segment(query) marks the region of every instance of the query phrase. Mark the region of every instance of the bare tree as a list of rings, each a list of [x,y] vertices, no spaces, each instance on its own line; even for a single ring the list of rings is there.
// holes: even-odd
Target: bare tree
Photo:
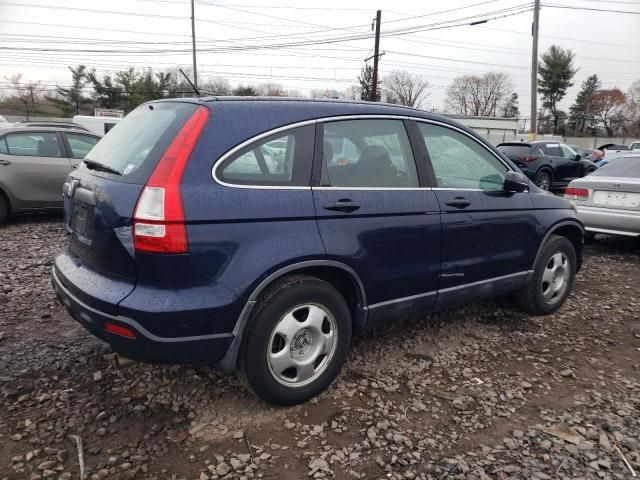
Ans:
[[[423,76],[410,74],[406,71],[402,70],[393,70],[383,81],[383,85],[389,92],[391,97],[390,102],[412,107],[420,107],[429,95],[428,89],[429,85],[428,81]]]
[[[640,134],[640,80],[636,80],[631,86],[626,94],[627,100],[625,108],[625,115],[627,119],[627,130],[629,134],[638,137]]]
[[[481,76],[467,75],[455,78],[452,83],[447,89],[446,109],[451,113],[473,116],[496,116],[498,108],[502,105],[513,90],[512,83],[508,75],[502,72],[489,72]]]
[[[28,121],[31,115],[36,115],[36,102],[40,100],[40,82],[24,82],[22,79],[22,73],[12,75],[11,77],[3,77],[11,83],[18,99],[25,109],[25,116]]]
[[[269,96],[278,97],[286,96],[286,92],[281,84],[276,83],[272,82],[267,82],[259,85],[256,89],[259,95],[265,96]]]
[[[226,78],[218,77],[212,77],[202,84],[200,87],[202,91],[208,94],[222,96],[227,96],[232,94],[232,88],[230,82]]]

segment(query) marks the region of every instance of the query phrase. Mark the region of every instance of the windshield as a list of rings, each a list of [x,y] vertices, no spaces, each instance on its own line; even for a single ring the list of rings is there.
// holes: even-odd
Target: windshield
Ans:
[[[612,161],[603,167],[592,173],[591,176],[627,177],[630,178],[640,178],[640,156],[627,156]]]
[[[122,180],[134,183],[144,183],[160,157],[180,128],[198,106],[192,103],[170,102],[159,102],[141,105],[130,113],[110,130],[85,157],[87,160],[101,164],[120,173]],[[113,175],[100,170],[100,174]]]

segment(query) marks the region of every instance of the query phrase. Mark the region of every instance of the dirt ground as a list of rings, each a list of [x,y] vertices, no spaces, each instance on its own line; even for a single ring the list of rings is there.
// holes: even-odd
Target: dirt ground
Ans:
[[[640,472],[640,240],[605,237],[586,247],[584,267],[563,309],[548,317],[529,317],[512,308],[508,298],[478,303],[437,315],[398,321],[357,338],[341,375],[328,391],[307,404],[290,408],[272,408],[257,400],[233,377],[204,366],[158,366],[139,364],[118,371],[110,364],[108,347],[84,331],[55,300],[49,281],[52,258],[66,242],[60,216],[35,216],[16,219],[0,229],[0,479],[81,479],[77,440],[81,439],[85,478],[108,479],[329,478],[345,479],[492,478],[632,478],[632,471]]]

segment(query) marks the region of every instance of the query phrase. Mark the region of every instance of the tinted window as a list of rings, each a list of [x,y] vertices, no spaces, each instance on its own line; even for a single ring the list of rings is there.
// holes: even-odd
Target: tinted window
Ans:
[[[8,154],[8,150],[7,147],[6,142],[4,139],[0,139],[0,153],[4,154]]]
[[[544,155],[548,156],[563,157],[563,154],[559,144],[543,144],[538,147],[540,152]]]
[[[501,145],[496,148],[500,151],[506,155],[515,157],[522,156],[527,156],[531,149],[530,145]]]
[[[378,120],[372,119],[329,122],[323,124],[323,161],[322,185],[336,187],[359,188],[413,188],[419,185],[414,159],[404,124],[401,120]]]
[[[22,133],[10,134],[5,137],[6,145],[7,143],[8,154],[13,155],[43,157],[62,157],[61,149],[55,132],[43,132],[41,133],[36,132],[32,133]]]
[[[124,119],[116,124],[106,136],[101,139],[89,153],[86,158],[106,165],[122,174],[118,180],[142,183],[146,181],[150,173],[162,154],[169,145],[181,127],[191,115],[197,106],[189,103],[169,102],[160,102],[140,106],[127,115]],[[92,170],[93,175],[112,175],[107,173]]]
[[[593,172],[590,176],[602,176],[623,177],[640,178],[640,156],[630,156],[617,159],[612,161],[603,167]]]
[[[71,150],[72,157],[78,159],[83,159],[87,154],[99,140],[98,138],[85,135],[77,134],[72,134],[70,133],[66,135],[69,146]]]
[[[440,126],[423,123],[418,123],[419,129],[424,139],[432,166],[436,177],[437,188],[449,188],[495,190],[502,190],[506,173],[508,169],[498,158],[475,140],[454,130]]]
[[[257,141],[241,150],[223,162],[217,169],[216,174],[219,179],[228,183],[244,185],[273,186],[309,186],[313,150],[314,127],[310,125],[303,127],[295,128]]]

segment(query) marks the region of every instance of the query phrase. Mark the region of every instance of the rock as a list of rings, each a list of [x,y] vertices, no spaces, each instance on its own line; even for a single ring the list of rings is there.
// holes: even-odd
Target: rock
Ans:
[[[222,462],[217,465],[216,469],[216,473],[221,476],[225,476],[226,475],[231,471],[231,467],[224,462]]]
[[[240,459],[235,458],[231,458],[230,461],[231,466],[235,471],[239,471],[244,468],[244,463],[239,460]]]
[[[244,433],[242,430],[238,430],[233,433],[233,438],[236,439],[240,439],[244,438]]]
[[[610,452],[613,450],[608,437],[606,433],[605,434],[604,432],[600,434],[599,439],[599,444],[605,451]]]
[[[377,436],[377,434],[374,428],[373,427],[369,427],[371,428],[368,428],[366,433],[368,438],[371,442],[374,442],[376,440]]]
[[[102,380],[103,379],[103,375],[101,371],[97,371],[93,373],[93,380],[97,382]]]

